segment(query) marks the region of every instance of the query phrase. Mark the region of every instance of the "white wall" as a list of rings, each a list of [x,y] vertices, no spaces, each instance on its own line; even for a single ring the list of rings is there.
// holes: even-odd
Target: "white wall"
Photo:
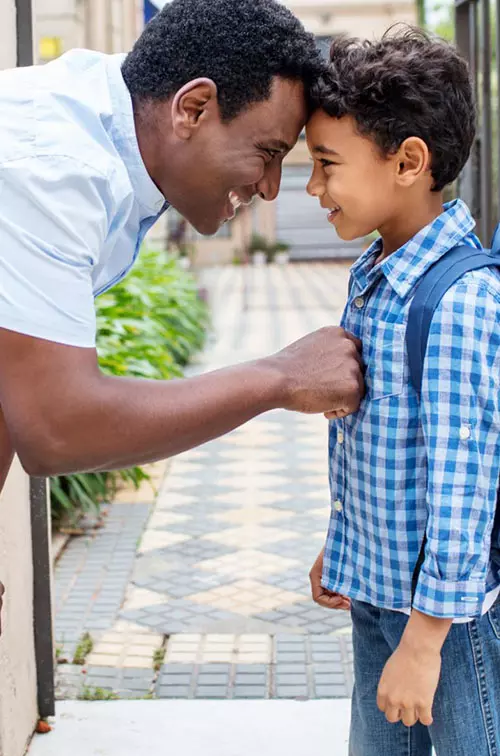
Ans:
[[[33,731],[37,718],[37,696],[33,620],[33,580],[29,485],[29,480],[16,459],[0,498],[0,580],[4,583],[6,590],[2,615],[3,632],[0,638],[0,756],[22,756]],[[16,20],[14,0],[0,0],[0,68],[14,67],[16,63]]]
[[[33,625],[33,581],[29,489],[29,480],[16,458],[0,498],[0,578],[6,589],[2,614],[2,635],[0,639],[0,756],[22,756],[36,724],[37,716],[37,693]]]

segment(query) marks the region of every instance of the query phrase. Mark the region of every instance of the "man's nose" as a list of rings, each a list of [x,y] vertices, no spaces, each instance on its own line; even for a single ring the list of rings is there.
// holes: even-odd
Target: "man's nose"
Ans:
[[[281,161],[272,161],[266,168],[263,178],[257,183],[257,192],[260,197],[267,201],[274,201],[278,195],[281,182],[282,168]]]

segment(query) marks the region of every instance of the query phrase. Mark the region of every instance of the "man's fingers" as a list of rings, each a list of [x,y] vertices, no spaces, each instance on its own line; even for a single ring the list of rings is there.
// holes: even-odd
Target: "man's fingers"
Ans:
[[[346,410],[333,410],[326,413],[325,414],[326,419],[329,420],[333,420],[338,419],[344,417],[348,414]]]
[[[351,333],[346,331],[345,336],[355,344],[358,351],[362,351],[362,343],[360,339],[356,337]]]

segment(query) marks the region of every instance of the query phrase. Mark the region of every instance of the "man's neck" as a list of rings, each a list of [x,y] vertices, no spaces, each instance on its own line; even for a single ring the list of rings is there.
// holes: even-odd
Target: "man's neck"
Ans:
[[[425,201],[410,203],[379,229],[383,244],[381,253],[376,262],[381,262],[392,254],[413,238],[417,233],[435,220],[443,211],[443,196],[441,192],[430,193]]]

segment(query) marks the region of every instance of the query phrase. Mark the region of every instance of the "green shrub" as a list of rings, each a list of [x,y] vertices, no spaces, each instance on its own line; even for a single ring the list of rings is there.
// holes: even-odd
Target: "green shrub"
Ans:
[[[108,292],[97,299],[97,349],[101,368],[106,374],[153,379],[167,379],[181,376],[183,368],[195,352],[202,348],[208,321],[208,308],[199,296],[193,276],[179,267],[176,260],[156,251],[143,250],[135,267],[129,276]],[[79,512],[97,511],[100,503],[111,499],[120,480],[131,482],[137,488],[147,476],[140,467],[116,472],[85,473],[51,478],[51,500],[53,517],[56,521]]]

